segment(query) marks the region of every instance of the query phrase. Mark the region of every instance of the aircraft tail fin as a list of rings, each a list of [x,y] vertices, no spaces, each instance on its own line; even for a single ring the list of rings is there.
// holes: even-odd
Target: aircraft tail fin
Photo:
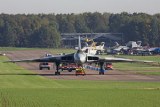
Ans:
[[[115,42],[115,46],[119,46],[119,43],[117,42]]]
[[[103,48],[105,44],[105,42],[102,42],[101,45]]]
[[[78,47],[80,51],[81,49],[81,39],[79,35],[78,42]]]

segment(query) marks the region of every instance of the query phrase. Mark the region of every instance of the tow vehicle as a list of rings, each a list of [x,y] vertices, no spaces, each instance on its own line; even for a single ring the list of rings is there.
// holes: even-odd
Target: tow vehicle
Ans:
[[[79,75],[84,75],[82,76],[86,75],[84,68],[80,67],[79,66],[76,70],[76,74],[75,72],[76,76]]]
[[[65,70],[69,70],[67,71],[72,72],[74,69],[75,71],[77,67],[76,64],[72,63],[62,63],[59,68],[61,71]]]

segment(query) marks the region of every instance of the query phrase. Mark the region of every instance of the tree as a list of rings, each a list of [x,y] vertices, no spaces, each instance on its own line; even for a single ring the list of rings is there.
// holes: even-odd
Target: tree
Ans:
[[[71,14],[56,14],[58,15],[50,14],[37,14],[39,15],[31,14],[26,15],[24,14],[11,15],[5,14],[0,14],[0,46],[7,46],[30,47],[34,47],[32,46],[41,47],[58,47],[60,43],[60,33],[67,33],[65,32],[71,33],[75,32],[82,33],[86,32],[87,33],[98,32],[105,33],[103,32],[123,33],[124,39],[127,42],[131,40],[138,41],[136,40],[140,40],[145,44],[151,44],[151,46],[160,46],[160,14],[150,15],[143,13],[135,13],[131,14],[124,12],[119,14],[115,14],[103,13],[94,12],[94,13]]]
[[[58,24],[59,28],[58,28],[61,33],[71,33],[75,32],[74,25],[73,21],[69,20],[71,17],[72,16],[67,15],[63,14],[65,15],[60,14],[59,13],[56,17]]]
[[[2,44],[3,42],[2,46],[15,46],[15,42],[17,37],[16,34],[14,27],[15,23],[14,25],[12,22],[5,21],[4,23],[4,27],[2,29],[2,41],[3,39]]]
[[[42,26],[41,28],[36,31],[35,32],[32,36],[30,41],[32,42],[30,44],[34,47],[46,47],[50,48],[52,47],[56,48],[59,47],[60,43],[60,35],[54,27],[48,26]]]
[[[87,26],[85,22],[85,19],[83,15],[81,13],[79,16],[78,14],[76,18],[75,19],[75,26],[74,24],[75,28],[75,29],[77,33],[81,33],[81,32],[85,33],[89,32],[89,28]]]
[[[156,43],[157,45],[159,41],[158,40],[158,22],[156,17],[153,17],[151,21],[151,27],[149,41],[150,39],[150,45],[152,46],[156,46]]]

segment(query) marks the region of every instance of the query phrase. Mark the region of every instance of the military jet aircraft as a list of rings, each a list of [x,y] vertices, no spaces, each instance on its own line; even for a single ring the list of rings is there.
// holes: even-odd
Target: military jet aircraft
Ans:
[[[54,56],[50,55],[52,56],[46,56],[42,58],[31,59],[17,60],[11,60],[6,62],[50,62],[55,63],[56,66],[56,70],[55,75],[60,75],[59,67],[61,63],[74,63],[78,65],[83,66],[83,64],[88,63],[99,63],[100,70],[99,73],[101,75],[105,74],[104,73],[104,68],[103,66],[105,62],[148,62],[148,63],[153,61],[144,61],[136,60],[128,59],[120,58],[116,58],[112,57],[114,58],[109,57],[103,58],[100,57],[95,55],[91,55],[87,54],[81,50],[81,40],[79,35],[79,44],[78,42],[79,50],[78,48],[77,52],[65,55]]]
[[[90,45],[92,46],[88,46],[88,45],[86,42],[86,46],[81,49],[83,51],[87,53],[88,54],[94,55],[103,53],[105,49],[104,48],[104,44],[106,43],[102,42],[100,43],[102,44],[96,45],[96,42],[92,41],[94,42]]]
[[[102,53],[104,53],[105,50],[104,47],[105,42],[101,42],[101,43],[94,42],[94,40],[92,39],[85,38],[87,39],[84,40],[85,44],[85,45],[81,50],[88,54],[93,55],[98,55]],[[78,50],[79,48],[80,47],[76,47],[74,48]]]

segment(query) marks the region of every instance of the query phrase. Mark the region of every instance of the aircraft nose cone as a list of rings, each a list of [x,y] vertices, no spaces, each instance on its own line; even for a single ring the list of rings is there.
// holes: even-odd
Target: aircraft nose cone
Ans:
[[[84,63],[86,60],[86,55],[84,54],[75,54],[74,57],[76,63]]]
[[[80,62],[83,63],[84,63],[86,59],[84,55],[83,57],[80,57]]]

